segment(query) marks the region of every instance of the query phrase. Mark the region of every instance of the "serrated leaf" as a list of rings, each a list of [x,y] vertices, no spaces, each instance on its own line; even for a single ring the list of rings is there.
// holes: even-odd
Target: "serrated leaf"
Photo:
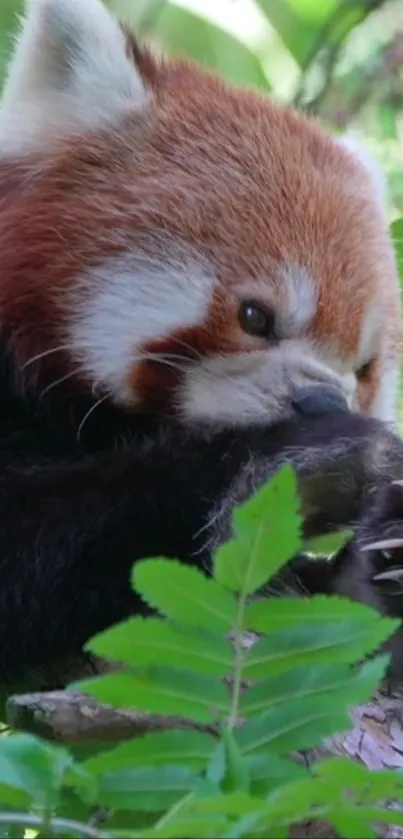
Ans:
[[[288,465],[283,468],[249,500],[234,511],[233,524],[236,539],[222,546],[216,553],[214,561],[214,578],[228,588],[244,595],[252,594],[271,578],[281,567],[297,553],[300,546],[300,528],[301,520],[298,513],[299,505],[296,476],[293,469]]]
[[[79,690],[115,707],[132,708],[150,713],[184,717],[199,722],[216,721],[220,714],[228,713],[230,701],[229,693],[221,682],[174,668],[152,667],[131,673],[122,670],[76,684]]]
[[[244,678],[255,680],[267,678],[290,668],[304,664],[311,665],[321,663],[353,663],[378,649],[382,643],[387,639],[398,624],[393,619],[379,618],[367,623],[353,620],[321,621],[319,633],[317,622],[292,626],[260,639],[245,652],[243,672]]]
[[[337,552],[352,538],[353,534],[351,530],[346,529],[344,530],[315,537],[304,542],[303,551],[318,555],[327,555],[329,556]]]
[[[133,584],[135,588],[153,608],[157,609],[171,619],[186,624],[224,633],[232,629],[236,620],[237,604],[233,595],[212,579],[205,576],[201,571],[173,560],[159,559],[150,559],[136,563],[133,573]]]
[[[230,644],[224,637],[198,629],[176,626],[157,618],[146,618],[136,617],[114,626],[92,639],[86,647],[98,656],[136,666],[159,664],[176,666],[180,661],[181,668],[222,678],[231,671],[233,664],[233,652]]]
[[[351,723],[345,704],[341,702],[342,697],[334,695],[334,704],[329,702],[328,697],[321,696],[307,699],[290,700],[282,706],[276,706],[260,715],[247,721],[242,729],[236,733],[236,738],[242,754],[248,754],[261,749],[269,749],[280,755],[284,755],[294,750],[310,748],[319,744],[323,738],[340,733],[348,729]]]
[[[135,810],[146,812],[163,812],[174,805],[177,801],[194,789],[201,778],[188,767],[177,765],[166,765],[162,766],[127,766],[107,772],[99,776],[97,798],[99,804],[116,809]]]
[[[217,742],[214,737],[206,733],[188,729],[190,730],[177,730],[157,731],[121,743],[114,748],[91,757],[82,763],[82,768],[96,775],[102,772],[127,765],[143,764],[169,764],[173,765],[178,764],[185,765],[193,769],[201,769],[206,766],[217,746]]]
[[[256,715],[273,706],[293,698],[322,694],[326,694],[330,697],[331,693],[349,685],[356,679],[356,672],[351,670],[351,665],[337,663],[328,665],[325,663],[308,666],[298,666],[262,681],[247,689],[241,697],[240,706],[240,716]]]
[[[245,615],[245,629],[266,633],[272,632],[284,627],[290,627],[294,624],[310,623],[328,621],[350,620],[369,625],[375,625],[379,619],[379,614],[373,608],[361,603],[352,601],[346,598],[334,595],[315,595],[309,598],[282,597],[277,599],[263,598],[257,599],[246,606]],[[399,622],[395,622],[393,629],[399,626]]]

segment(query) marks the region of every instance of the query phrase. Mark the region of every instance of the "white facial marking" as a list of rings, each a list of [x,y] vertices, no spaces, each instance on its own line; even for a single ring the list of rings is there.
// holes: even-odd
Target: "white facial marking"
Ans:
[[[200,258],[178,244],[164,246],[155,242],[153,256],[148,249],[109,260],[101,266],[89,268],[77,281],[74,294],[70,298],[67,311],[69,326],[66,342],[75,348],[74,353],[84,372],[94,384],[102,384],[118,402],[134,402],[136,396],[127,388],[126,379],[136,360],[142,360],[137,348],[146,341],[165,337],[177,329],[202,323],[210,306],[214,277],[207,264]]]
[[[282,317],[280,313],[280,322],[282,329],[282,334],[300,330],[308,325],[315,313],[317,302],[317,291],[313,280],[305,269],[297,265],[290,263],[284,265],[281,271],[282,276],[284,279],[287,297],[287,313]]]
[[[399,367],[390,363],[381,375],[381,379],[380,386],[371,410],[371,416],[389,424],[393,426],[397,425],[398,416],[397,415],[397,398],[399,390],[400,374]]]
[[[287,418],[291,411],[290,398],[294,389],[311,384],[332,384],[340,388],[351,406],[356,382],[351,374],[339,374],[328,364],[321,361],[310,342],[304,339],[283,340],[278,346],[253,353],[207,358],[188,371],[178,395],[177,406],[183,418],[235,425],[246,425],[252,422],[265,424]]]
[[[357,369],[369,362],[373,356],[378,343],[378,338],[380,330],[382,326],[382,306],[380,306],[379,301],[375,301],[375,305],[371,307],[363,321],[360,338],[357,360]]]
[[[126,110],[142,109],[148,99],[137,70],[126,54],[125,37],[119,25],[100,0],[30,0],[26,17],[9,70],[0,107],[0,152],[17,154],[42,149],[44,142],[48,147],[54,138],[102,125]]]

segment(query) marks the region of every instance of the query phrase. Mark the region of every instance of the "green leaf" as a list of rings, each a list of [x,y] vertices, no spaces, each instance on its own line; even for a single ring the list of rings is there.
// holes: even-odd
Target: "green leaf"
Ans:
[[[377,839],[378,833],[369,826],[363,813],[349,807],[347,810],[341,810],[337,812],[331,811],[328,815],[328,819],[335,829],[339,837],[347,839]]]
[[[340,808],[344,800],[342,790],[316,778],[308,777],[306,778],[283,786],[276,789],[266,799],[259,823],[259,827],[272,829],[279,824],[292,824],[314,816],[316,808],[320,808],[320,816],[324,818],[328,810]],[[258,835],[266,835],[264,832]]]
[[[396,627],[396,621],[377,617],[379,619],[366,623],[347,619],[338,621],[321,622],[319,632],[317,622],[306,623],[285,628],[274,634],[261,638],[245,654],[243,677],[249,679],[264,679],[296,666],[324,663],[352,663],[377,650]]]
[[[293,468],[287,465],[283,468],[249,500],[234,511],[233,522],[236,539],[225,544],[216,553],[214,563],[214,577],[221,584],[235,591],[248,595],[254,592],[276,573],[281,566],[296,554],[300,546],[300,526],[301,520],[298,511],[299,506],[296,477]]]
[[[329,698],[325,696],[306,697],[302,699],[290,700],[280,706],[275,706],[256,717],[249,719],[241,730],[237,731],[235,736],[242,754],[248,754],[263,749],[269,749],[281,756],[298,749],[306,749],[318,745],[323,738],[343,732],[351,726],[351,722],[343,696],[336,694],[332,697],[335,701],[329,703]]]
[[[135,588],[153,608],[157,609],[171,619],[186,624],[224,633],[231,630],[235,622],[237,611],[236,601],[232,594],[221,587],[215,580],[208,578],[195,568],[190,567],[173,560],[161,559],[149,559],[136,563],[133,573],[133,583]]]
[[[256,632],[267,633],[305,623],[310,624],[317,621],[317,631],[321,626],[323,622],[354,621],[368,627],[375,627],[379,619],[379,613],[369,606],[338,596],[316,595],[309,598],[282,597],[277,599],[263,598],[257,599],[247,605],[245,615],[245,628]],[[399,626],[400,622],[391,622],[391,632]]]
[[[226,772],[223,780],[222,787],[225,792],[240,791],[249,792],[250,782],[247,762],[240,752],[232,731],[227,728],[223,728],[222,735],[222,739],[225,750],[226,762]]]
[[[351,677],[341,688],[333,687],[331,691],[325,693],[299,697],[293,696],[265,711],[259,717],[253,717],[235,734],[242,753],[249,753],[264,747],[280,755],[299,749],[304,749],[318,744],[322,738],[342,731],[352,724],[347,712],[349,708],[368,699],[372,695],[385,671],[386,655],[368,661],[356,670],[351,672]]]
[[[356,670],[351,672],[351,677],[341,686],[334,685],[331,691],[299,697],[295,695],[265,711],[259,717],[252,717],[236,735],[242,753],[253,751],[263,747],[269,748],[277,754],[282,755],[297,749],[304,749],[316,745],[323,737],[339,733],[350,726],[351,722],[347,712],[349,708],[367,700],[374,692],[385,672],[387,656],[379,656],[378,658],[368,661]]]
[[[225,816],[218,814],[211,816],[203,814],[197,815],[191,815],[182,817],[180,813],[177,817],[167,822],[163,822],[158,826],[149,831],[142,831],[139,839],[190,839],[211,839],[211,837],[225,836],[224,832],[229,823]],[[133,831],[128,835],[128,839],[133,839]]]
[[[320,663],[309,666],[298,666],[255,684],[243,693],[240,704],[240,715],[245,716],[255,715],[292,698],[313,696],[320,694],[327,694],[331,703],[331,693],[356,683],[357,673],[350,665],[336,663],[330,664]],[[382,676],[382,671],[386,663],[385,661],[383,667],[376,668],[376,674],[372,680],[376,683],[378,675]]]
[[[360,807],[358,811],[361,818],[366,825],[369,823],[378,822],[391,826],[403,826],[403,814],[389,808],[373,807]],[[353,826],[354,824],[354,817],[357,817],[357,807],[349,809],[343,807],[342,810],[329,811],[326,815],[326,819],[332,823],[337,829],[336,825],[339,824],[343,831],[340,836],[355,839],[357,834],[354,832],[348,832],[349,819],[351,814]],[[367,827],[367,832],[363,835],[371,837],[375,834],[370,834]]]
[[[22,0],[2,0],[1,7],[0,43],[0,83],[2,79],[2,75],[6,68],[6,63],[10,53],[13,42],[10,34],[15,31],[17,20],[17,13],[22,13],[23,9],[23,4]]]
[[[100,701],[111,704],[115,707],[132,708],[146,712],[174,716],[180,716],[200,722],[216,721],[219,713],[228,714],[230,699],[229,693],[221,682],[178,669],[161,667],[151,667],[134,673],[119,671],[96,678],[77,683],[76,688],[93,696]]]
[[[314,769],[315,775],[324,780],[356,794],[361,804],[376,803],[385,799],[401,798],[403,793],[403,773],[395,770],[370,770],[361,764],[343,757],[335,757],[316,763]]]
[[[208,798],[196,798],[192,803],[192,811],[203,813],[219,813],[231,816],[241,816],[255,813],[261,809],[263,804],[262,800],[243,791],[237,791],[231,792],[218,796],[212,796]]]
[[[286,0],[257,0],[257,4],[264,13],[272,26],[278,33],[285,46],[290,52],[300,67],[303,67],[307,56],[317,34],[317,27],[313,26],[310,20],[301,14],[301,10],[299,6],[293,7],[293,3]],[[317,8],[322,8],[322,4],[318,4],[317,0],[314,1]]]
[[[397,264],[400,276],[401,283],[403,283],[403,218],[398,218],[391,226],[391,233],[395,249],[396,255]]]
[[[0,758],[0,797],[8,795],[6,787],[12,787],[22,791],[33,799],[38,804],[48,803],[51,795],[57,793],[62,784],[63,776],[67,767],[71,762],[71,758],[64,749],[46,743],[33,735],[22,733],[15,733],[1,739]]]
[[[258,56],[247,45],[224,29],[190,10],[166,2],[153,27],[153,35],[161,38],[166,49],[176,54],[187,55],[196,61],[218,73],[231,83],[237,85],[249,85],[269,90],[269,82]]]
[[[331,555],[337,552],[352,538],[353,534],[351,530],[346,529],[344,530],[315,537],[304,542],[304,551],[318,555]]]
[[[206,779],[208,783],[213,785],[214,789],[219,787],[225,775],[226,769],[226,756],[224,744],[221,740],[217,745],[212,755],[206,770]]]
[[[258,824],[260,812],[252,813],[241,818],[237,822],[233,823],[225,835],[225,839],[242,839],[254,833]]]
[[[100,773],[127,765],[143,764],[180,764],[188,766],[193,769],[201,769],[205,767],[217,747],[217,740],[209,734],[189,729],[190,730],[177,730],[157,731],[121,743],[113,749],[98,754],[83,761],[82,768],[96,775]]]
[[[99,776],[97,797],[100,804],[116,809],[135,810],[146,812],[163,812],[174,805],[179,800],[197,787],[200,777],[188,767],[184,766],[167,764],[162,766],[127,766],[107,772]]]
[[[244,756],[248,768],[250,780],[250,791],[252,795],[264,797],[277,787],[304,778],[307,774],[307,769],[293,761],[281,758],[272,753],[253,753]]]
[[[111,660],[119,661],[129,665],[137,666],[152,664],[177,665],[179,661],[181,668],[222,678],[230,672],[233,664],[233,652],[230,644],[225,638],[200,629],[176,626],[157,618],[146,618],[136,617],[114,626],[92,639],[87,648],[99,656]]]
[[[24,789],[13,787],[15,786],[0,783],[0,802],[2,807],[8,807],[22,810],[29,809],[32,799],[32,795],[28,794]]]

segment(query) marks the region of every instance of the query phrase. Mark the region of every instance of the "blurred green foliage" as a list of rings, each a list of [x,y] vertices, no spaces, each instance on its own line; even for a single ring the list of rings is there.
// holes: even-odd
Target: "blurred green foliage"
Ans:
[[[187,55],[218,72],[233,83],[251,85],[269,91],[277,98],[294,104],[318,115],[335,131],[359,130],[385,168],[390,183],[390,209],[391,221],[403,214],[403,0],[174,0],[106,0],[109,6],[138,33],[169,53]],[[12,44],[12,38],[24,0],[0,0],[0,81]]]

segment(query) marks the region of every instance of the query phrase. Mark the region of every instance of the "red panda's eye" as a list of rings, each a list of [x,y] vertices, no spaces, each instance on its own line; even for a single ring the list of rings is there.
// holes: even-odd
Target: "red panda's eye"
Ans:
[[[240,307],[238,316],[240,325],[244,332],[252,336],[270,339],[274,338],[275,322],[275,314],[264,306],[253,301],[244,301]]]

